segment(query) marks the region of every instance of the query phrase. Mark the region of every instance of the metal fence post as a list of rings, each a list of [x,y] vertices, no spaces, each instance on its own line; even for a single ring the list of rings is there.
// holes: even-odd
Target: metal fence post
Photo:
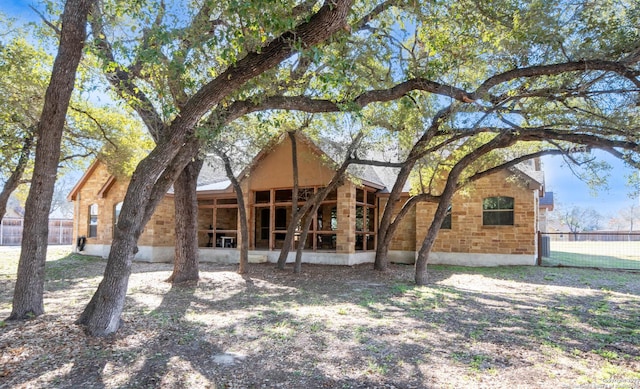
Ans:
[[[537,234],[537,259],[536,264],[537,266],[541,266],[542,262],[542,235],[541,231],[538,231]]]

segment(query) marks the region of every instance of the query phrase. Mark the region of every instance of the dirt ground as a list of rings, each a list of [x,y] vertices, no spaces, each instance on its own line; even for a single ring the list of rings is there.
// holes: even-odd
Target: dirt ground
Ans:
[[[252,265],[248,276],[237,275],[234,266],[202,264],[199,284],[173,288],[163,281],[171,272],[171,265],[134,263],[121,331],[103,340],[89,337],[73,323],[89,300],[101,277],[105,262],[100,259],[54,252],[47,264],[45,315],[23,322],[0,322],[0,388],[479,388],[640,388],[640,273],[580,269],[523,267],[477,269],[439,266],[430,267],[430,285],[423,287],[412,286],[413,267],[393,264],[386,273],[373,271],[370,265],[352,267],[304,266],[301,276],[275,270],[273,264]],[[14,254],[0,250],[0,319],[9,316],[17,261]]]

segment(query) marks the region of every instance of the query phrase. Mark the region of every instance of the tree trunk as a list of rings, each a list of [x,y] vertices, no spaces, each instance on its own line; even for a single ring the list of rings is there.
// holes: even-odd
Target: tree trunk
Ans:
[[[240,253],[238,273],[240,274],[244,274],[248,273],[248,260],[249,238],[249,231],[246,211],[244,199],[242,189],[238,183],[236,189],[239,213],[240,221],[241,232],[240,249]]]
[[[164,168],[157,162],[154,151],[138,165],[132,177],[125,197],[106,266],[103,279],[94,295],[76,323],[85,326],[88,333],[93,336],[106,336],[116,331],[119,327],[121,322],[120,318],[124,305],[128,281],[131,271],[131,264],[135,255],[138,251],[137,242],[145,225],[150,219],[155,209],[171,186],[197,153],[199,144],[195,139],[190,139],[179,151]],[[154,186],[146,184],[150,181],[155,182]]]
[[[48,220],[55,184],[60,153],[61,139],[67,110],[75,82],[76,71],[81,57],[86,35],[87,16],[94,0],[67,0],[62,18],[62,26],[58,53],[55,60],[49,85],[47,89],[40,121],[37,128],[38,139],[36,149],[35,162],[30,191],[26,202],[22,246],[14,295],[12,312],[9,319],[23,319],[44,313],[43,301],[44,275],[48,238]]]
[[[240,184],[237,180],[233,173],[230,160],[227,154],[219,150],[215,152],[223,159],[225,170],[227,177],[231,182],[236,194],[239,213],[241,233],[239,265],[238,272],[240,274],[246,274],[248,271],[248,260],[249,238],[249,231],[246,211],[243,192]]]
[[[388,263],[388,253],[390,243],[396,228],[391,227],[395,205],[398,203],[404,186],[409,177],[415,163],[407,161],[405,165],[401,168],[391,192],[378,226],[378,243],[376,249],[376,254],[374,262],[374,269],[380,271],[386,270]]]
[[[299,179],[298,170],[297,145],[296,140],[295,131],[289,131],[288,134],[291,142],[292,160],[293,190],[292,188],[292,207],[290,223],[287,230],[283,244],[277,263],[277,269],[284,270],[287,258],[295,236],[296,228],[302,217],[302,213],[298,208]]]
[[[390,242],[397,227],[389,228],[392,223],[394,208],[400,198],[404,186],[410,175],[412,170],[419,158],[423,157],[428,151],[427,145],[431,142],[441,125],[451,114],[452,104],[449,107],[438,112],[429,127],[411,149],[399,173],[380,221],[378,231],[378,247],[376,247],[376,254],[374,264],[374,269],[381,271],[386,270],[388,263],[388,253]]]
[[[431,243],[423,252],[422,248],[419,252],[418,258],[416,259],[415,268],[414,280],[415,284],[420,286],[427,285],[428,281],[428,277],[427,266],[429,255],[432,245]]]
[[[30,128],[30,134],[24,138],[17,164],[10,176],[5,183],[0,194],[0,223],[5,214],[8,201],[11,195],[19,185],[27,165],[32,150],[33,142],[33,130]]]
[[[106,336],[118,330],[122,324],[120,318],[124,305],[129,278],[131,271],[131,263],[137,250],[136,243],[139,235],[131,235],[119,234],[120,239],[114,239],[105,270],[104,277],[89,303],[76,323],[85,325],[90,336]],[[121,225],[122,213],[118,225]],[[111,258],[118,258],[117,262]]]
[[[343,180],[347,169],[350,163],[349,158],[360,143],[365,133],[360,132],[354,139],[348,148],[345,160],[335,173],[328,185],[308,199],[300,211],[299,222],[306,213],[308,217],[303,226],[303,229],[300,236],[298,248],[297,247],[294,269],[294,273],[298,274],[301,273],[301,269],[302,255],[303,251],[313,219],[322,203],[330,192],[336,188]]]
[[[293,47],[288,40],[276,39],[263,48],[260,53],[252,52],[203,87],[185,104],[184,108],[168,127],[161,129],[158,143],[148,156],[139,163],[131,179],[123,204],[119,222],[116,229],[103,279],[94,295],[76,323],[86,325],[87,332],[93,336],[105,336],[117,331],[120,325],[120,316],[123,310],[131,264],[137,248],[136,243],[146,223],[166,192],[184,168],[197,153],[197,142],[189,141],[189,133],[207,112],[224,98],[255,77],[274,67],[292,55]],[[324,5],[312,18],[285,34],[299,37],[300,41],[311,46],[322,42],[345,25],[352,1],[344,0]],[[97,44],[105,43],[98,38]],[[115,83],[116,89],[120,83]]]
[[[326,192],[324,196],[319,196],[314,202],[313,208],[311,210],[308,214],[307,220],[305,220],[298,244],[298,247],[296,251],[296,255],[294,269],[294,273],[298,274],[301,273],[302,254],[308,235],[311,225],[313,221],[313,217],[317,212],[320,206],[322,201],[326,198],[328,191],[324,191]]]
[[[428,279],[427,274],[427,265],[429,254],[435,242],[437,235],[446,216],[448,208],[459,186],[458,180],[464,170],[470,165],[484,155],[496,149],[508,146],[515,143],[516,137],[514,134],[506,133],[501,133],[488,142],[477,148],[465,156],[453,166],[449,173],[443,190],[439,198],[439,203],[430,226],[416,258],[415,269],[415,281],[417,285],[426,285]]]
[[[174,269],[172,274],[167,281],[176,284],[191,281],[197,281],[199,278],[198,259],[199,254],[197,234],[198,234],[198,209],[196,187],[197,189],[197,180],[204,161],[201,159],[195,159],[186,166],[178,178],[174,183],[175,223],[176,238],[175,249]]]

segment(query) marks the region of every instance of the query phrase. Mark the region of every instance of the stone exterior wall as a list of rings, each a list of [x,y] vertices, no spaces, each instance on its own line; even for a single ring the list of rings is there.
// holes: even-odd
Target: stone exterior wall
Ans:
[[[139,241],[139,245],[146,245],[158,247],[161,246],[175,246],[175,208],[173,198],[172,196],[165,196],[164,198],[157,207],[151,219],[143,231]]]
[[[536,252],[536,239],[538,208],[537,190],[528,188],[521,179],[515,179],[509,172],[500,172],[476,182],[474,187],[465,193],[456,194],[452,206],[452,230],[440,230],[432,252],[447,255],[456,253],[481,254],[488,258],[479,259],[483,264],[492,259],[498,264],[507,263],[502,258],[515,255],[533,257]],[[127,179],[114,179],[103,164],[97,162],[87,173],[72,194],[75,201],[74,240],[79,236],[89,236],[89,207],[93,204],[98,204],[98,218],[97,237],[87,239],[87,245],[104,248],[103,255],[107,252],[113,238],[114,206],[123,200],[128,184]],[[286,170],[290,170],[290,146],[284,142],[263,159],[242,183],[245,197],[251,242],[255,243],[255,222],[256,218],[253,200],[253,191],[289,187],[291,183]],[[155,260],[156,249],[165,250],[164,260],[170,260],[175,242],[175,216],[172,196],[166,196],[159,205],[140,237],[138,246],[151,249],[148,260]],[[335,253],[344,256],[346,263],[355,263],[351,255],[356,253],[356,185],[345,179],[345,184],[337,189],[337,224]],[[391,243],[390,250],[410,260],[419,249],[430,225],[435,208],[434,204],[422,202],[408,213],[397,230]],[[482,204],[484,197],[507,196],[514,198],[514,226],[484,226]],[[301,170],[305,170],[306,184],[318,186],[327,185],[330,169],[314,158],[314,151],[301,141],[299,151],[301,158]],[[212,209],[200,208],[198,218],[200,247],[204,247],[208,240],[207,230],[212,221]],[[386,205],[386,197],[379,197],[378,210],[378,221]],[[232,221],[218,215],[217,227],[222,228]],[[404,197],[402,203],[397,205],[397,211],[408,198]],[[322,218],[328,222],[331,216],[327,214]],[[276,169],[272,175],[268,168]],[[232,217],[237,219],[237,211]],[[313,171],[322,173],[313,175]],[[274,230],[273,221],[270,230]],[[359,261],[366,257],[361,255]],[[482,255],[471,255],[478,258]]]
[[[104,186],[109,182],[111,175],[104,164],[96,161],[96,166],[92,167],[77,193],[75,198],[74,233],[74,243],[79,236],[86,236],[88,245],[110,245],[113,238],[114,228],[115,205],[123,201],[129,181],[125,179],[115,179],[108,187]],[[174,224],[174,213],[173,198],[165,197],[158,206],[154,214],[144,230],[138,242],[140,246],[173,246],[175,241]],[[98,213],[97,236],[89,238],[89,209],[92,204],[98,204]],[[127,216],[120,214],[121,218]]]
[[[355,206],[356,188],[354,184],[350,182],[348,182],[337,188],[337,219],[338,229],[336,239],[336,252],[341,253],[355,253],[355,227],[356,211]]]
[[[452,226],[451,230],[441,229],[434,245],[432,252],[440,252],[508,254],[527,254],[534,255],[536,251],[535,237],[537,228],[536,224],[537,214],[536,200],[537,190],[528,189],[522,181],[515,179],[506,172],[499,172],[475,183],[474,187],[466,193],[457,193],[452,202]],[[494,196],[508,196],[514,198],[514,226],[483,226],[483,199]],[[423,202],[417,205],[415,213],[416,223],[416,243],[415,250],[419,251],[430,224],[437,205]]]
[[[394,235],[390,245],[390,250],[399,251],[414,251],[416,246],[416,236],[415,232],[416,228],[416,214],[415,209],[411,211],[403,218]],[[408,199],[408,196],[403,196],[398,204],[396,204],[394,211],[394,217]],[[378,220],[380,220],[386,206],[387,197],[380,201],[378,212],[379,212],[379,216]]]

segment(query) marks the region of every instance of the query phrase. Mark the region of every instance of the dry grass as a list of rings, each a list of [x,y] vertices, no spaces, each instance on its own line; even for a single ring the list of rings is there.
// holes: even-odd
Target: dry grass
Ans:
[[[275,271],[272,265],[252,265],[250,276],[242,277],[230,266],[203,265],[199,284],[173,288],[162,281],[170,275],[171,265],[135,263],[130,282],[122,330],[106,340],[89,338],[73,323],[97,286],[105,264],[101,259],[55,253],[47,263],[46,315],[24,322],[0,322],[0,387],[121,388],[318,388],[475,388],[593,387],[640,388],[640,278],[637,273],[589,270],[523,267],[480,269],[432,266],[429,287],[412,286],[412,267],[394,265],[386,273],[372,271],[369,266],[348,267],[304,266],[302,275]],[[9,315],[18,251],[0,250],[0,318]]]

